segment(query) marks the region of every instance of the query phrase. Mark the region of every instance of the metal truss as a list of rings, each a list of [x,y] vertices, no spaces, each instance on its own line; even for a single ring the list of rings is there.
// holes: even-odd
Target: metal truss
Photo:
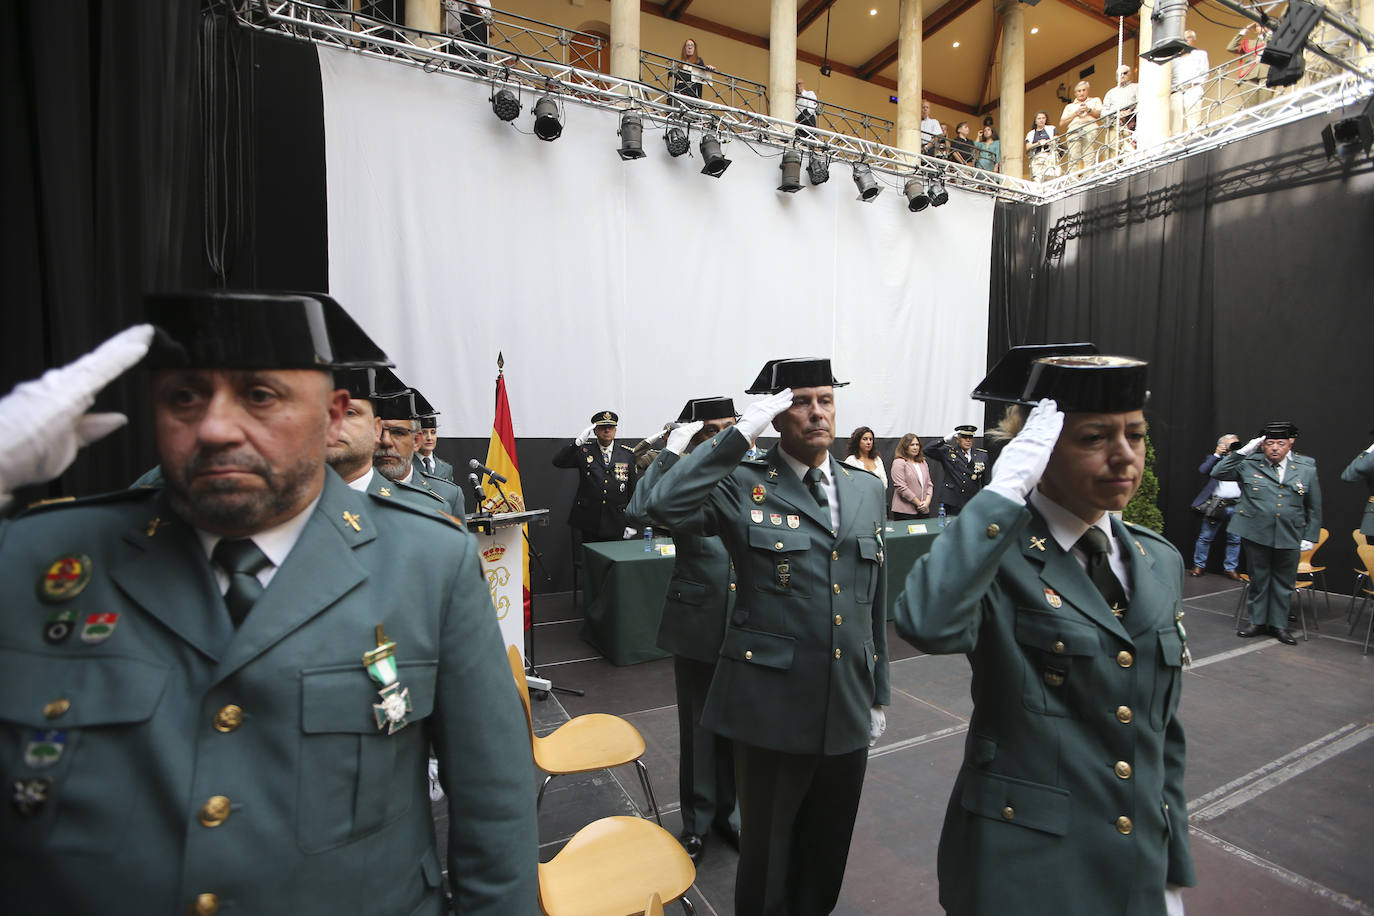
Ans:
[[[669,93],[689,84],[696,86],[701,92],[700,98],[713,103],[764,115],[768,108],[767,87],[762,84],[719,71],[706,69],[686,64],[682,61],[641,50],[640,55],[640,81]]]
[[[673,91],[671,77],[655,82],[620,79],[598,72],[577,47],[601,49],[597,37],[503,14],[498,47],[373,19],[355,12],[293,0],[230,0],[237,19],[244,25],[424,69],[444,77],[476,80],[520,94],[550,95],[567,104],[639,113],[646,133],[676,127],[690,134],[715,133],[724,144],[736,140],[776,156],[791,148],[836,162],[868,165],[879,179],[898,190],[909,178],[942,179],[949,186],[1002,199],[1041,204],[1076,195],[1312,115],[1336,110],[1374,91],[1374,81],[1346,72],[1310,85],[1292,87],[1248,107],[1234,108],[1235,100],[1218,87],[1204,122],[1144,150],[1129,149],[1072,174],[1039,182],[993,172],[885,144],[871,130],[848,132],[853,125],[845,118],[828,122],[845,130],[805,127],[744,107]],[[1215,87],[1237,82],[1234,61],[1216,70]]]

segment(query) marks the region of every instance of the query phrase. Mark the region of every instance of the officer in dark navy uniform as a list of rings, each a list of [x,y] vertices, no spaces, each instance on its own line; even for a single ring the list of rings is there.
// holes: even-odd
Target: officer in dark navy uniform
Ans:
[[[577,470],[579,475],[577,492],[567,523],[580,532],[582,543],[622,539],[628,532],[625,511],[631,499],[638,476],[633,451],[615,442],[619,415],[606,409],[594,415],[589,426],[552,458],[555,467]]]
[[[974,438],[978,429],[974,425],[960,425],[955,428],[953,437],[926,445],[924,451],[927,457],[937,462],[942,467],[942,486],[936,495],[935,502],[943,504],[947,515],[955,516],[970,499],[983,487],[989,465],[988,453],[983,449],[974,447]]]

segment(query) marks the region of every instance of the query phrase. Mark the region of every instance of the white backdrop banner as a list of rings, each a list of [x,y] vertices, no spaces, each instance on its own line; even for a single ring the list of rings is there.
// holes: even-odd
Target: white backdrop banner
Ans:
[[[951,189],[949,204],[912,215],[891,175],[875,203],[859,203],[848,165],[833,164],[830,182],[791,195],[778,192],[780,151],[735,140],[723,146],[733,165],[719,180],[702,175],[695,131],[691,157],[669,158],[658,130],[644,132],[645,159],[621,162],[616,114],[566,102],[562,138],[544,143],[531,133],[534,97],[525,93],[521,118],[509,125],[492,115],[487,85],[322,46],[331,291],[397,362],[399,376],[420,388],[439,410],[442,436],[482,438],[490,432],[497,353],[502,351],[513,416],[522,437],[571,438],[601,409],[619,411],[622,439],[640,438],[674,417],[688,398],[720,395],[748,403],[743,391],[769,357],[830,356],[838,379],[853,383],[838,393],[838,436],[868,424],[882,437],[942,432],[983,415],[967,394],[984,374],[993,200]]]

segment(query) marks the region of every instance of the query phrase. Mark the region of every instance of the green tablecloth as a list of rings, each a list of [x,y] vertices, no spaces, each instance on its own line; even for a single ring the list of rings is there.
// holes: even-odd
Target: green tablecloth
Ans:
[[[645,551],[642,539],[583,544],[584,582],[583,592],[584,620],[580,635],[615,665],[628,665],[668,657],[655,643],[662,610],[675,562],[673,557]],[[656,538],[656,544],[672,543],[666,538]]]
[[[584,577],[582,638],[614,664],[622,666],[668,657],[655,643],[663,605],[674,566],[674,558],[646,552],[641,539],[583,544]],[[885,532],[886,552],[884,567],[887,618],[892,619],[894,603],[914,562],[928,551],[939,530],[937,520],[891,522],[891,531]],[[926,533],[909,533],[910,524],[925,525]],[[671,543],[667,538],[658,538],[656,544]]]

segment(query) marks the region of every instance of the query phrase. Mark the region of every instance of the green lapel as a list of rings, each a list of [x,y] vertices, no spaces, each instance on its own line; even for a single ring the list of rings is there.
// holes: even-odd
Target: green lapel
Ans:
[[[805,484],[782,458],[781,447],[771,449],[768,455],[769,468],[777,472],[775,477],[770,478],[771,485],[765,484],[774,497],[794,507],[828,531],[831,529],[830,512],[819,505]],[[832,460],[831,474],[835,473]]]
[[[832,457],[830,463],[830,472],[834,477],[840,505],[840,525],[836,539],[841,541],[847,538],[854,529],[856,521],[863,513],[860,511],[864,503],[863,492],[857,475],[868,473],[863,471],[853,472],[846,466],[836,461]]]
[[[367,578],[367,569],[353,556],[352,550],[375,539],[377,533],[371,523],[372,500],[348,488],[337,475],[329,473],[320,500],[293,549],[239,629],[215,673],[216,682],[222,681],[339,600]]]
[[[1040,579],[1065,602],[1100,626],[1123,638],[1129,638],[1121,621],[1116,618],[1077,558],[1061,549],[1051,535],[1043,517],[1031,507],[1031,518],[1023,534],[1022,555],[1040,570]],[[1043,550],[1036,545],[1043,544]]]
[[[1164,579],[1153,558],[1143,547],[1138,537],[1120,519],[1112,518],[1112,526],[1119,545],[1126,551],[1132,584],[1130,605],[1132,609],[1124,617],[1131,637],[1137,637],[1149,629],[1161,625],[1158,617],[1150,617],[1144,609],[1167,607],[1171,614],[1177,610],[1177,602],[1171,596],[1168,584]]]
[[[193,529],[173,512],[164,491],[149,506],[148,518],[123,534],[124,539],[139,551],[133,558],[110,570],[110,577],[131,600],[181,638],[212,660],[217,660],[233,635],[233,628],[222,602],[212,570]]]

